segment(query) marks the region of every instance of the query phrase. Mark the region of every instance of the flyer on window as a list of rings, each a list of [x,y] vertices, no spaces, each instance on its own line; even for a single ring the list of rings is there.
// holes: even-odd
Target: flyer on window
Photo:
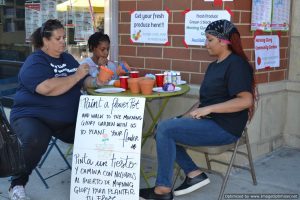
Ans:
[[[252,3],[252,11],[251,26],[251,30],[256,30],[271,31],[271,26],[272,18],[271,20],[272,14],[272,0],[253,0]]]
[[[288,31],[289,29],[289,23],[290,9],[291,1],[289,0],[273,0],[273,5],[272,26],[271,24],[272,30]]]
[[[278,35],[260,35],[255,37],[255,63],[256,69],[262,69],[272,67],[279,67],[280,63],[280,54],[279,50],[280,48],[279,43],[279,39]]]
[[[39,27],[40,27],[42,22],[41,21],[40,14],[41,6],[40,1],[29,1],[31,2],[26,1],[25,4],[25,38],[26,42],[30,42],[30,38],[33,32]]]
[[[130,38],[132,42],[137,43],[149,43],[164,44],[168,42],[168,20],[169,16],[167,12],[165,11],[136,11],[131,13],[130,35]]]

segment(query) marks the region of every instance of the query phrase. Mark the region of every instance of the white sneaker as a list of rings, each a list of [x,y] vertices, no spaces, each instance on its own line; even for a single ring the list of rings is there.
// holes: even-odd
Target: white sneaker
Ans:
[[[12,189],[9,190],[9,199],[12,200],[30,200],[30,198],[26,196],[25,190],[23,186],[19,185],[14,186]]]

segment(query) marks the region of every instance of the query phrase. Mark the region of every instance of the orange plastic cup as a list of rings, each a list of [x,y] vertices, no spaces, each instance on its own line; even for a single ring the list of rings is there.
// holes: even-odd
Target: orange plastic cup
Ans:
[[[111,81],[111,79],[114,74],[114,72],[108,68],[103,66],[100,66],[100,71],[98,75],[98,79],[103,82],[108,82],[110,79]]]

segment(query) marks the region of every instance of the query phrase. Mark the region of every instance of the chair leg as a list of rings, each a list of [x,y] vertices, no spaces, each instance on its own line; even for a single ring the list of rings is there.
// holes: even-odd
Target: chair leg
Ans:
[[[51,141],[50,145],[47,150],[45,156],[44,154],[43,158],[38,165],[38,166],[40,169],[47,158],[49,154],[54,146],[55,143],[56,145],[56,142],[57,138],[55,138],[51,137]]]
[[[229,176],[230,172],[234,162],[236,155],[240,139],[239,138],[235,144],[234,149],[229,165],[227,169],[226,174],[223,181],[221,188],[221,190],[219,194],[218,200],[222,200],[223,198],[224,192]]]
[[[255,185],[257,185],[257,183],[255,171],[253,162],[251,150],[249,140],[247,130],[245,133],[246,143],[247,153],[249,162],[250,170],[254,186]]]
[[[205,153],[205,157],[207,165],[207,169],[210,170],[211,170],[211,166],[210,161],[208,155],[208,153]]]

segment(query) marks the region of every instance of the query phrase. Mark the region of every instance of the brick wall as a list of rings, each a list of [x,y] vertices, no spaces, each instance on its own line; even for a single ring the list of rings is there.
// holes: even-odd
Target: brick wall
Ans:
[[[201,83],[208,65],[214,58],[209,56],[205,47],[193,46],[185,47],[182,42],[184,38],[184,16],[182,13],[185,9],[198,10],[219,10],[229,8],[233,11],[233,15],[232,20],[238,28],[241,34],[243,47],[253,66],[254,64],[254,40],[253,42],[254,32],[250,31],[252,0],[235,0],[232,2],[224,2],[222,6],[216,6],[211,2],[204,2],[204,0],[119,0],[119,56],[121,60],[125,60],[133,67],[141,71],[142,74],[149,73],[155,73],[167,70],[172,70],[181,71],[182,79],[187,81],[192,84],[197,84]],[[130,43],[130,11],[139,10],[165,10],[165,7],[169,9],[171,13],[169,17],[169,27],[168,31],[170,46],[159,45],[155,44]],[[288,59],[289,32],[282,32],[280,39],[280,67],[268,69],[256,70],[256,79],[258,83],[264,83],[283,80],[287,79]],[[266,34],[271,34],[273,33],[263,33]],[[275,32],[272,34],[278,34]]]

